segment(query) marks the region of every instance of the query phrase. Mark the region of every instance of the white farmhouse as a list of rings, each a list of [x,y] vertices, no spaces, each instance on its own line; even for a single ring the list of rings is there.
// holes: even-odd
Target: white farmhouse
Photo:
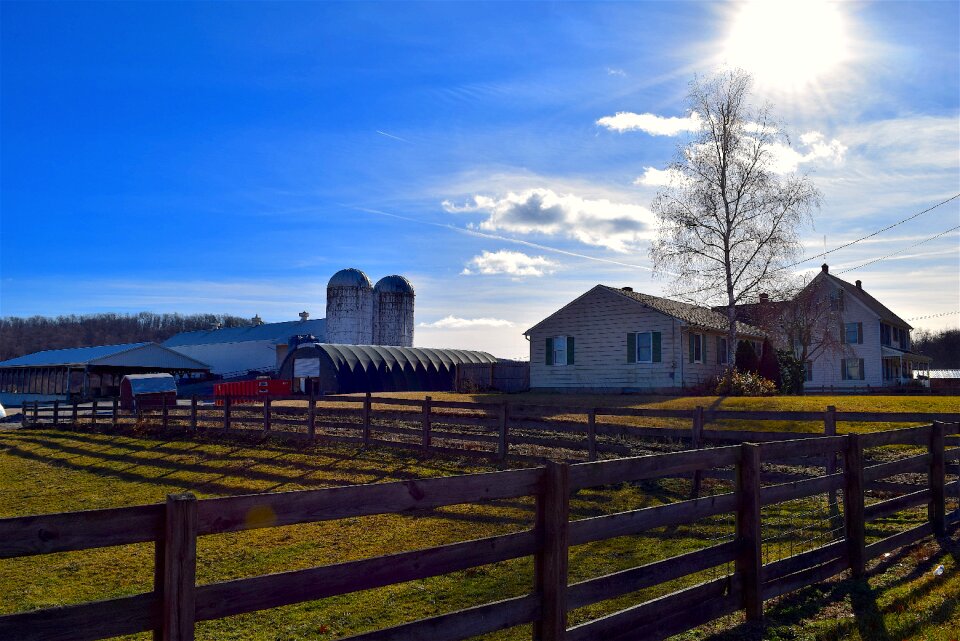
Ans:
[[[598,285],[524,332],[530,342],[531,389],[547,391],[642,392],[671,392],[704,384],[721,373],[727,362],[726,316],[711,309],[636,292],[629,287],[621,288]],[[764,334],[758,329],[739,321],[738,330],[739,336],[754,343],[758,355]]]

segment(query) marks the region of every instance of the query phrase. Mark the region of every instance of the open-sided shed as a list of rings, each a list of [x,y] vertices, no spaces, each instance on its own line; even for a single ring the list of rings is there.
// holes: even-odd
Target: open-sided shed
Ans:
[[[281,367],[280,377],[293,381],[293,389],[308,393],[340,393],[409,391],[452,391],[456,387],[456,367],[463,363],[494,363],[498,359],[485,352],[467,350],[311,343],[301,345],[288,354]]]
[[[172,375],[163,373],[125,375],[120,384],[120,406],[125,410],[141,409],[152,407],[161,407],[164,403],[175,406],[177,397],[177,388],[175,379]]]

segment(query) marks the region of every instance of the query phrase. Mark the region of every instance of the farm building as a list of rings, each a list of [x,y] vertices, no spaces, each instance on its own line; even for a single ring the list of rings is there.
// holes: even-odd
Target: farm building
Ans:
[[[306,312],[302,313],[300,321],[259,324],[252,327],[221,328],[177,334],[163,343],[166,347],[210,364],[212,373],[227,379],[247,376],[251,374],[274,374],[279,370],[291,346],[291,339],[298,335],[310,335],[319,341],[339,344],[413,346],[415,292],[407,279],[398,275],[385,276],[374,286],[365,272],[348,267],[335,273],[327,283],[326,319],[309,320]]]
[[[420,391],[452,391],[456,387],[456,367],[462,363],[494,363],[497,359],[484,352],[449,349],[416,348],[387,346],[363,346],[317,343],[300,345],[286,357],[280,371],[280,378],[292,381],[293,389],[305,393],[324,394],[367,392]]]
[[[705,384],[721,373],[727,362],[727,317],[711,309],[636,292],[631,289],[598,285],[525,332],[530,342],[530,387],[535,390],[560,391],[576,390],[614,393],[633,392],[669,392]],[[757,353],[764,338],[763,331],[744,323],[738,323],[738,336],[753,343]]]
[[[118,395],[121,379],[128,374],[165,373],[180,376],[209,373],[210,365],[154,343],[134,343],[118,345],[74,348],[43,351],[0,362],[0,403],[16,405],[33,401],[66,400],[72,397],[86,398]]]
[[[941,394],[960,395],[960,369],[932,369],[927,372],[927,376],[929,380],[929,388],[935,393]]]
[[[175,405],[177,398],[177,386],[173,375],[162,373],[153,374],[140,374],[124,376],[121,382],[119,403],[120,407],[126,410],[142,409],[166,405]]]

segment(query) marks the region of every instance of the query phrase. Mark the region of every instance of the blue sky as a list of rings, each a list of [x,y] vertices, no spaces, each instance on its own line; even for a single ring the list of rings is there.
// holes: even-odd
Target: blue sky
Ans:
[[[736,3],[62,3],[3,3],[0,30],[0,315],[154,311],[221,312],[291,321],[301,309],[323,316],[325,282],[339,267],[357,266],[375,279],[394,272],[409,276],[417,291],[417,345],[487,349],[500,356],[526,355],[522,331],[598,282],[661,294],[669,283],[649,273],[650,204],[657,190],[657,170],[667,167],[685,133],[671,133],[668,118],[686,118],[684,98],[692,75],[709,73],[736,56],[729,37],[748,9]],[[808,254],[843,244],[960,193],[960,54],[958,2],[832,4],[841,34],[792,18],[737,37],[737,46],[766,36],[788,61],[829,57],[827,68],[800,84],[757,66],[757,98],[771,101],[794,141],[784,166],[808,174],[824,194],[824,204],[803,236]],[[864,287],[906,318],[945,314],[911,322],[916,327],[958,327],[960,303],[960,236],[953,232],[841,277],[864,280]],[[833,272],[900,250],[960,224],[960,199],[829,257]],[[740,59],[748,68],[770,56]],[[646,115],[646,119],[613,118],[619,113]],[[847,43],[835,52],[827,40]]]

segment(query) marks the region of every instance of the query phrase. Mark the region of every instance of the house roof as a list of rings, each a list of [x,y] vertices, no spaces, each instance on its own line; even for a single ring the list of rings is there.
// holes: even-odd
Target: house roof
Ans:
[[[211,366],[152,342],[138,343],[85,347],[41,351],[0,362],[0,367],[80,366],[95,365],[127,366],[134,367],[156,367],[162,369],[209,370]]]
[[[877,314],[880,319],[890,324],[897,325],[909,329],[913,329],[908,323],[897,315],[862,288],[841,279],[829,273],[828,268],[825,264],[821,272],[814,281],[818,278],[824,278],[831,282],[843,290],[846,296],[854,296],[872,311]]]
[[[682,321],[694,327],[726,332],[729,326],[726,315],[704,307],[670,299],[608,286],[600,284],[591,290],[601,289],[610,291],[645,306]],[[759,338],[765,337],[764,331],[740,321],[736,321],[738,334]],[[552,314],[539,323],[525,332],[526,334],[555,314]]]
[[[934,379],[960,379],[960,369],[931,369],[929,372],[929,378]]]
[[[279,322],[247,327],[237,327],[194,331],[177,334],[163,342],[163,346],[172,348],[185,346],[245,342],[250,341],[270,341],[276,344],[286,343],[292,336],[310,334],[322,341],[325,337],[325,318],[315,320]]]

